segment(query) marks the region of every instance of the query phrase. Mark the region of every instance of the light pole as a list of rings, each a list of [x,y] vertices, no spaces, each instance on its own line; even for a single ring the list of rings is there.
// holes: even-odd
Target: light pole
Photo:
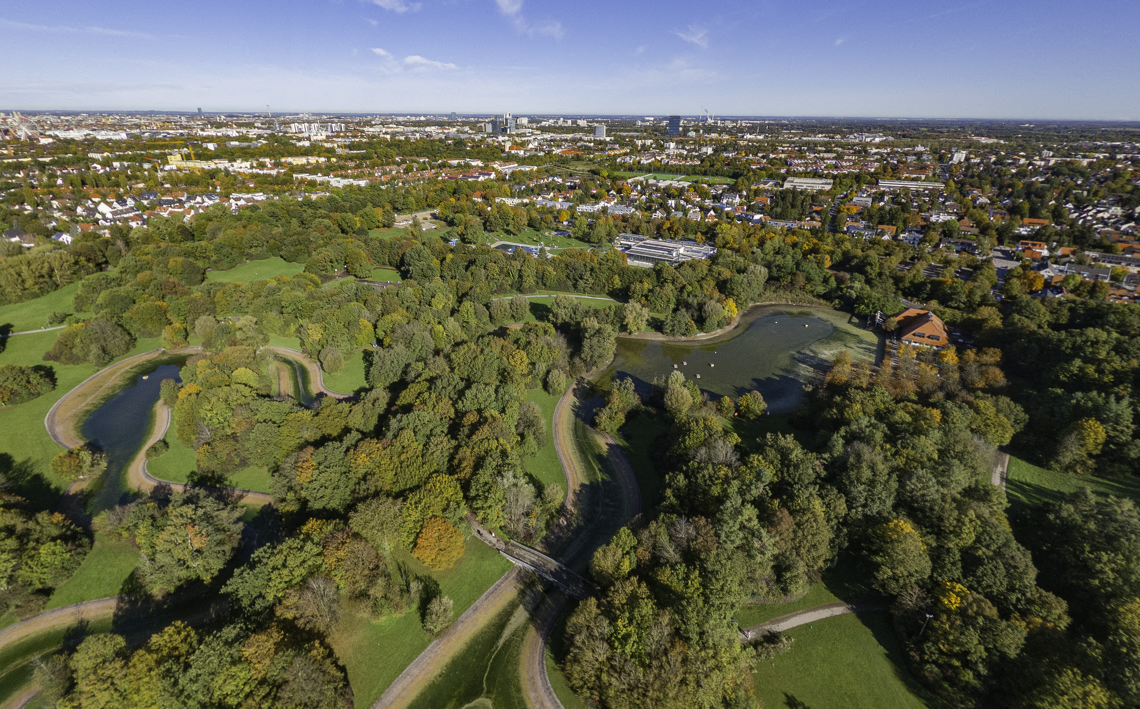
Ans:
[[[933,616],[932,614],[927,613],[925,616],[926,620],[925,620],[922,628],[920,631],[920,637],[921,637],[924,631],[926,626],[929,621]]]

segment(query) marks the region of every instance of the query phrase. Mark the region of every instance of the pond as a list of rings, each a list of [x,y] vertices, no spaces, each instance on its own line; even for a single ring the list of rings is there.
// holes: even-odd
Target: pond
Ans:
[[[89,415],[82,424],[81,431],[82,437],[107,453],[108,463],[107,469],[88,505],[93,515],[126,501],[122,499],[131,493],[126,484],[126,469],[150,433],[153,407],[159,399],[161,382],[165,379],[180,381],[179,372],[180,366],[176,364],[163,364],[136,376],[133,384],[121,390]]]
[[[792,306],[766,306],[749,311],[738,326],[726,335],[708,340],[691,342],[618,338],[614,361],[599,380],[605,387],[614,378],[631,377],[642,394],[648,390],[656,378],[663,381],[675,368],[715,398],[729,396],[735,398],[748,391],[757,390],[762,394],[772,413],[792,411],[804,401],[803,384],[815,369],[826,366],[835,355],[844,350],[851,350],[853,360],[874,362],[878,345],[876,336],[843,313],[827,309]]]

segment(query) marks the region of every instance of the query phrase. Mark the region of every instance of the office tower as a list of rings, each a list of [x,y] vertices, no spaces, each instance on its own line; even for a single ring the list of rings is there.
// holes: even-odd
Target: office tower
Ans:
[[[681,117],[678,115],[673,115],[669,117],[668,121],[666,135],[681,135]]]

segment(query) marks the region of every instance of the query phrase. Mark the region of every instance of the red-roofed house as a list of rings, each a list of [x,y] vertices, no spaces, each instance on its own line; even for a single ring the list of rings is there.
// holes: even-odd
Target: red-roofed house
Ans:
[[[934,347],[942,347],[950,342],[943,321],[931,311],[911,308],[897,316],[899,338],[909,344]]]

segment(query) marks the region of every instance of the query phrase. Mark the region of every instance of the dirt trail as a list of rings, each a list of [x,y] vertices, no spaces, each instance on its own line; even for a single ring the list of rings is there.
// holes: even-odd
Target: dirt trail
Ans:
[[[564,593],[557,590],[548,594],[524,640],[520,680],[529,705],[534,709],[563,709],[561,704],[554,692],[548,674],[546,660],[546,647],[558,618],[566,608],[568,600]],[[575,490],[586,477],[574,453],[573,439],[570,432],[574,423],[571,409],[576,387],[572,387],[560,400],[555,410],[553,424],[555,445],[569,486],[572,479],[576,482]],[[610,435],[590,428],[591,435],[595,436],[603,446],[622,487],[625,519],[631,519],[642,512],[642,500],[639,487],[632,466],[619,445]]]
[[[270,351],[294,361],[306,369],[309,375],[310,382],[314,383],[319,392],[331,397],[341,399],[349,399],[355,395],[335,392],[327,388],[323,381],[323,373],[319,365],[311,360],[303,353],[294,349],[277,346],[267,346],[262,348]]]
[[[441,637],[434,641],[409,665],[372,706],[372,709],[405,707],[445,669],[447,665],[463,648],[475,633],[491,620],[518,597],[520,570],[516,567],[510,570],[493,585],[453,623]]]
[[[1010,455],[1003,451],[999,450],[995,452],[995,458],[991,476],[991,483],[996,486],[1006,489],[1006,485],[1010,460]]]
[[[874,612],[884,610],[885,606],[860,602],[849,603],[840,601],[811,608],[788,614],[754,626],[744,629],[747,640],[766,633],[781,632],[807,624],[833,617],[854,613]]]
[[[45,631],[67,627],[82,621],[88,621],[112,615],[120,600],[126,600],[126,597],[117,596],[105,598],[96,599],[49,610],[0,630],[0,650],[29,637]]]

